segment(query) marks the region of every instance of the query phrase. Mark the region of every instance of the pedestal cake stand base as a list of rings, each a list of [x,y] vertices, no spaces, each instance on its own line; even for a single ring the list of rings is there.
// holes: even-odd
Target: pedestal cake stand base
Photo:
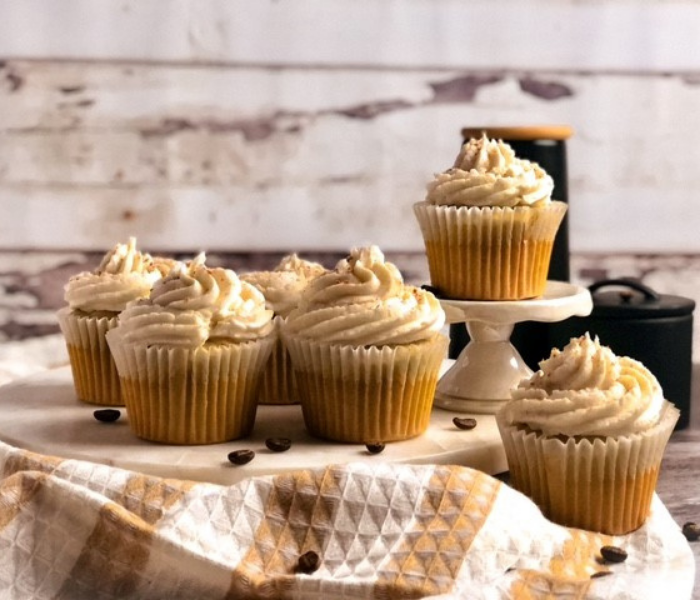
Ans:
[[[538,298],[520,301],[465,301],[441,299],[441,303],[446,313],[448,323],[466,323],[471,340],[459,355],[455,363],[439,381],[435,398],[436,406],[454,411],[485,414],[495,414],[510,397],[510,390],[524,378],[528,377],[533,373],[509,340],[515,324],[524,321],[558,322],[573,316],[589,316],[593,306],[591,296],[588,289],[565,282],[548,281],[544,295]]]

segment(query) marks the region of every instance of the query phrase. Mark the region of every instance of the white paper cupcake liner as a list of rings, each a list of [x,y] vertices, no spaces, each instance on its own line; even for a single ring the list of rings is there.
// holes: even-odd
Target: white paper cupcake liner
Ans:
[[[376,347],[357,347],[313,342],[294,335],[286,335],[283,327],[282,336],[291,356],[297,380],[305,424],[311,435],[334,441],[359,443],[386,442],[408,439],[423,433],[428,428],[440,365],[445,356],[448,342],[444,336],[438,335],[428,341],[405,345]]]
[[[209,344],[195,349],[122,343],[117,328],[107,336],[119,374],[131,429],[139,437],[147,440],[172,444],[212,444],[240,438],[250,433],[254,424],[257,406],[257,396],[263,370],[276,339],[274,335],[256,341],[226,344]]]
[[[123,406],[117,370],[105,337],[107,332],[117,326],[117,317],[95,316],[80,314],[66,307],[60,310],[57,315],[60,327],[66,341],[75,391],[79,400],[91,404],[107,406]]]
[[[496,417],[508,462],[512,486],[533,499],[549,519],[560,524],[610,534],[623,534],[635,530],[643,524],[648,515],[664,451],[680,413],[672,404],[667,403],[660,422],[654,427],[642,433],[613,437],[552,437],[524,428],[504,423],[500,412]]]
[[[470,207],[438,206],[425,202],[416,203],[413,207],[423,235],[429,266],[431,283],[444,296],[457,299],[490,300],[518,300],[540,296],[544,293],[554,239],[567,210],[567,204],[557,201],[553,201],[543,208],[521,207]]]

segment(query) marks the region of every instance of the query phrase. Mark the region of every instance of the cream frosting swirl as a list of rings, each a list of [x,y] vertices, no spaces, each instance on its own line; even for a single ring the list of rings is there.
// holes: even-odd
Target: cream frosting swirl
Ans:
[[[65,299],[71,309],[87,312],[96,312],[100,311],[121,312],[130,301],[148,296],[154,283],[162,277],[165,268],[155,263],[151,255],[136,250],[136,239],[131,237],[126,244],[118,244],[104,256],[98,268],[93,272],[83,272],[71,277],[65,287]]]
[[[283,257],[275,268],[275,272],[292,272],[305,279],[309,280],[325,273],[327,269],[319,263],[301,258],[296,253],[292,253]]]
[[[205,264],[205,256],[203,252],[187,264],[174,269],[154,286],[149,298],[131,303],[119,316],[119,331],[124,343],[140,343],[174,345],[197,347],[209,340],[242,342],[266,336],[273,331],[272,311],[266,309],[263,294],[253,286],[240,280],[233,270],[218,268],[208,268]]]
[[[268,308],[272,310],[277,316],[286,317],[298,304],[302,293],[312,279],[328,271],[321,264],[303,259],[296,254],[284,256],[273,271],[258,271],[240,275],[241,279],[253,285],[263,293]]]
[[[587,435],[614,436],[642,432],[659,423],[665,402],[660,384],[651,372],[638,361],[628,357],[617,357],[609,347],[601,346],[598,338],[592,339],[588,333],[579,338],[575,338],[562,350],[554,349],[549,358],[540,363],[540,369],[530,378],[522,381],[512,392],[512,399],[503,409],[506,422],[513,424],[522,424],[548,435]]]
[[[478,139],[472,139],[464,144],[452,168],[436,175],[434,179],[428,186],[427,201],[436,205],[491,207],[541,206],[550,202],[553,188],[553,180],[538,164],[516,156],[511,146],[500,140],[490,140],[484,135]]]
[[[312,281],[302,295],[299,307],[290,314],[285,325],[287,332],[320,342],[345,344],[354,346],[404,344],[430,339],[439,332],[445,321],[444,311],[433,294],[410,285],[405,285],[398,269],[392,263],[385,261],[383,254],[376,245],[363,248],[353,249],[349,257],[340,261],[334,270],[318,277]]]

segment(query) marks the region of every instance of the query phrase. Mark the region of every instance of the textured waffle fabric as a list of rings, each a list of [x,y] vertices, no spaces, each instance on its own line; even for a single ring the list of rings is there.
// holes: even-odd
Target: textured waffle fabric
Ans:
[[[248,479],[229,487],[160,478],[76,460],[64,460],[30,453],[0,443],[0,598],[66,599],[93,598],[212,598],[382,599],[401,598],[540,599],[689,597],[693,576],[693,560],[690,548],[661,502],[655,498],[652,516],[644,527],[632,534],[616,538],[561,527],[547,521],[528,499],[487,474],[465,467],[424,465],[353,464]],[[624,564],[608,565],[600,563],[600,548],[608,543],[624,547],[630,556]],[[311,550],[320,556],[319,569],[309,574],[298,572],[299,556]],[[599,571],[613,571],[608,577],[590,577]]]

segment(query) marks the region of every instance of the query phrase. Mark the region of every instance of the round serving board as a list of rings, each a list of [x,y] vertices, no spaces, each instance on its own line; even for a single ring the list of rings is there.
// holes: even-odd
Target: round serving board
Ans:
[[[245,439],[207,446],[175,446],[156,444],[138,439],[130,431],[125,408],[117,423],[101,423],[92,414],[97,407],[78,401],[74,393],[70,368],[66,366],[37,374],[0,387],[0,440],[11,445],[47,455],[91,461],[159,476],[230,485],[248,477],[357,461],[382,461],[398,463],[458,464],[479,469],[492,475],[507,471],[506,459],[494,417],[490,415],[472,415],[434,408],[428,431],[416,439],[388,444],[381,454],[371,455],[363,445],[331,443],[311,437],[305,430],[300,406],[259,406],[253,433]],[[257,455],[249,464],[234,467],[227,459],[228,453],[238,449],[253,449]],[[264,446],[268,437],[286,437],[292,440],[292,447],[284,453],[273,453]],[[478,425],[472,430],[459,430],[451,421],[458,416],[475,416]],[[444,368],[450,367],[451,361],[445,361]]]

